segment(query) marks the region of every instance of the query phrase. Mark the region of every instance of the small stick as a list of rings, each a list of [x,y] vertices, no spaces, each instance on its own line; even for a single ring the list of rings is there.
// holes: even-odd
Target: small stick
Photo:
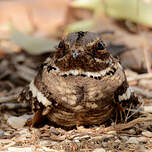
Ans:
[[[2,74],[0,75],[0,79],[2,79],[11,74],[11,72],[7,70],[8,71],[6,71]]]
[[[0,104],[0,111],[7,110],[14,110],[19,109],[17,110],[28,109],[30,107],[28,103],[4,103]]]
[[[14,94],[16,95],[12,95],[4,97],[0,97],[0,103],[4,103],[9,102],[11,101],[12,103],[15,99],[16,101],[19,94]]]
[[[121,124],[116,124],[118,125],[108,127],[103,129],[103,127],[100,131],[99,129],[99,133],[105,133],[111,131],[121,131],[125,129],[128,129],[136,125],[137,124],[138,124],[148,121],[152,121],[152,117],[151,116],[147,118],[138,118],[127,123]]]
[[[142,79],[148,79],[152,78],[152,73],[144,73],[146,74],[142,74],[135,76],[137,77],[129,77],[127,78],[128,82],[135,81]]]
[[[147,69],[148,73],[152,73],[151,64],[149,57],[149,53],[147,52],[150,50],[147,49],[142,50],[144,51],[144,55]]]
[[[150,52],[149,54],[150,51],[149,44],[147,39],[144,35],[143,38],[143,45],[141,46],[143,50],[145,59],[145,61],[148,73],[152,73],[151,64],[150,57],[149,59]],[[148,51],[149,51],[149,52],[148,53]]]

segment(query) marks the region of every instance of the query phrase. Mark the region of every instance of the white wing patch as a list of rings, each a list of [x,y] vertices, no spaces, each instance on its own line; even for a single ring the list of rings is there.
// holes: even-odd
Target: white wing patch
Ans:
[[[53,103],[49,101],[37,88],[34,84],[34,81],[32,81],[29,86],[29,88],[32,93],[33,97],[37,97],[37,100],[40,102],[46,107],[52,104]]]
[[[118,96],[119,102],[121,102],[121,101],[130,99],[131,94],[133,91],[129,86],[124,94],[123,92],[123,94]]]

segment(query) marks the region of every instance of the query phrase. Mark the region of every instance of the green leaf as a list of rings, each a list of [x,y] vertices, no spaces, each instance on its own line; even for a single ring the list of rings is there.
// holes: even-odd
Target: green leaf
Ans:
[[[105,3],[105,7],[103,4],[103,8],[107,15],[114,17],[112,18],[120,19],[124,19],[128,20],[145,25],[146,26],[152,27],[152,1],[140,0],[105,0],[104,5]]]
[[[72,4],[70,4],[74,7],[79,8],[83,8],[93,10],[93,11],[97,9],[101,4],[101,0],[73,0]]]
[[[73,0],[72,5],[73,7],[80,8],[88,9],[92,10],[95,14],[93,15],[98,15],[98,13],[105,13],[105,15],[110,16],[116,19],[121,20],[126,20],[130,21],[144,25],[148,27],[152,27],[152,1],[150,0]]]
[[[66,31],[66,33],[74,32],[81,31],[88,31],[92,28],[94,24],[94,20],[93,19],[91,20],[87,20],[81,21],[68,25],[65,31]]]

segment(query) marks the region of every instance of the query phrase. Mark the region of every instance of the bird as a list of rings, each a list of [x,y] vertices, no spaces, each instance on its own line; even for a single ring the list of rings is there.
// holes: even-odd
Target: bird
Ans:
[[[36,76],[35,77],[28,86],[23,89],[19,96],[18,100],[22,102],[28,102],[31,106],[34,116],[31,122],[33,127],[37,125],[35,124],[40,124],[46,118],[51,124],[63,127],[69,127],[85,125],[101,124],[112,118],[113,116],[117,116],[117,118],[120,114],[122,119],[125,115],[128,108],[132,105],[132,108],[136,108],[139,103],[138,97],[136,95],[133,90],[129,87],[124,70],[120,63],[118,59],[113,57],[108,51],[101,36],[96,33],[85,31],[80,31],[71,33],[61,39],[57,47],[56,46],[56,51],[53,57],[48,57],[41,65]]]

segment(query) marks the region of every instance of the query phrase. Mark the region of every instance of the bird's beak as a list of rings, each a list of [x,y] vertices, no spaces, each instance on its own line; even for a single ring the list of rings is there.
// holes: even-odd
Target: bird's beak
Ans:
[[[81,52],[80,50],[76,50],[72,52],[73,58],[76,59]]]

